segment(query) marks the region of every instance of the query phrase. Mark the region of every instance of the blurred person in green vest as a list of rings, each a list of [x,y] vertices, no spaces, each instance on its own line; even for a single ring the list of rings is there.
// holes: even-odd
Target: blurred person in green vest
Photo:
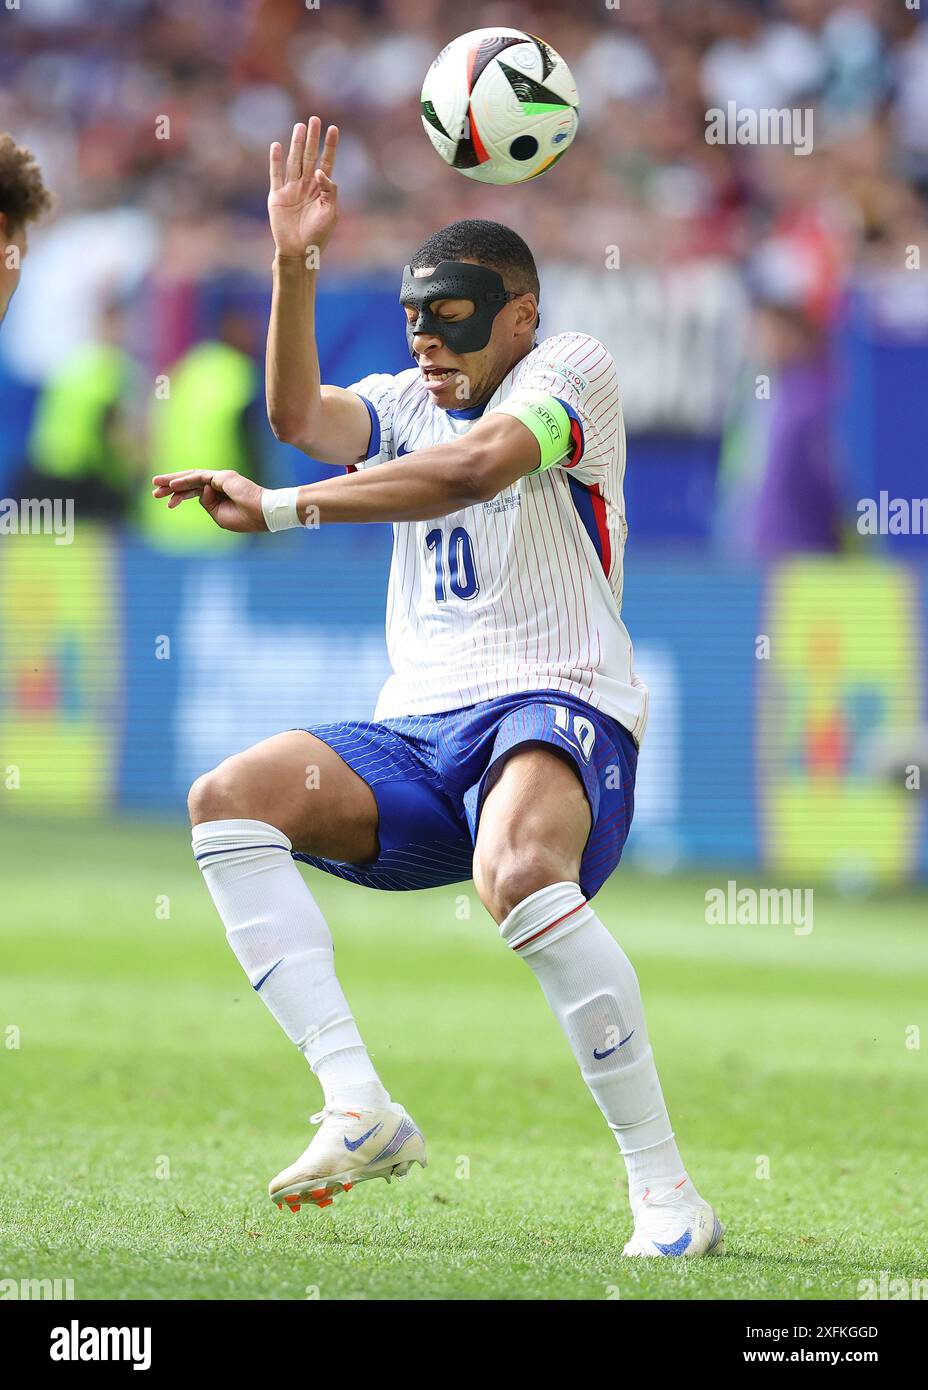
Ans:
[[[254,357],[255,325],[245,312],[227,308],[222,314],[217,338],[197,343],[165,373],[166,392],[155,395],[149,414],[150,473],[200,468],[229,469],[260,479],[264,471],[260,438],[265,426],[260,373]],[[143,538],[152,546],[175,553],[204,554],[225,551],[247,543],[247,537],[218,529],[203,508],[191,506],[169,511],[153,499],[147,486],[139,503],[138,522]]]
[[[80,345],[48,379],[39,395],[28,443],[28,470],[19,485],[33,494],[73,498],[78,520],[122,521],[127,516],[144,460],[138,442],[137,420],[133,418],[133,407],[140,394],[140,368],[123,346],[125,321],[122,305],[114,299],[103,308],[96,339]]]

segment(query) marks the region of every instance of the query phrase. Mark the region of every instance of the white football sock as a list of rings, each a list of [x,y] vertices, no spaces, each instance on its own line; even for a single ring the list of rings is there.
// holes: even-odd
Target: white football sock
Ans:
[[[298,1046],[322,1085],[327,1106],[341,1108],[384,1105],[390,1102],[369,1057],[334,970],[334,947],[329,929],[290,853],[292,844],[282,832],[261,821],[238,819],[202,823],[193,829],[192,848],[225,928],[228,941],[257,992],[292,1042]]]
[[[560,882],[533,893],[516,906],[500,926],[501,936],[529,964],[569,1041],[587,1085],[615,1135],[626,1163],[632,1204],[647,1187],[665,1189],[687,1178],[674,1138],[648,1038],[637,977],[628,958],[588,904],[576,883]]]

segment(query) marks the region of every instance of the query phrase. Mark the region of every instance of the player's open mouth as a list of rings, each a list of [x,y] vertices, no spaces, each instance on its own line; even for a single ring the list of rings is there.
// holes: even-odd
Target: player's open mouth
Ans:
[[[439,393],[445,385],[458,375],[457,369],[451,368],[425,367],[420,364],[420,369],[426,389],[433,394]]]

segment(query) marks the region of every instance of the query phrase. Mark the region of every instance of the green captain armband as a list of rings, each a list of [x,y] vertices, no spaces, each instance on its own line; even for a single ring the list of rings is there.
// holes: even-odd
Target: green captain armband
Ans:
[[[561,402],[543,391],[525,387],[516,389],[490,413],[507,413],[519,420],[533,433],[540,446],[541,458],[540,465],[527,476],[546,470],[563,459],[571,452],[573,441],[570,416]]]

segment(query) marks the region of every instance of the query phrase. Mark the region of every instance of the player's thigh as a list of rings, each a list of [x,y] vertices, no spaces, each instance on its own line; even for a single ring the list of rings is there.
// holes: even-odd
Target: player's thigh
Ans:
[[[188,802],[193,825],[212,820],[245,818],[265,821],[283,832],[296,850],[350,863],[365,863],[377,856],[377,805],[371,788],[330,746],[307,731],[297,730],[273,736],[228,759],[194,783]]]
[[[581,860],[590,833],[592,817],[584,786],[571,760],[548,747],[523,747],[509,755],[482,805],[475,845],[474,879],[480,898],[499,922],[524,898],[553,882],[578,881]]]

